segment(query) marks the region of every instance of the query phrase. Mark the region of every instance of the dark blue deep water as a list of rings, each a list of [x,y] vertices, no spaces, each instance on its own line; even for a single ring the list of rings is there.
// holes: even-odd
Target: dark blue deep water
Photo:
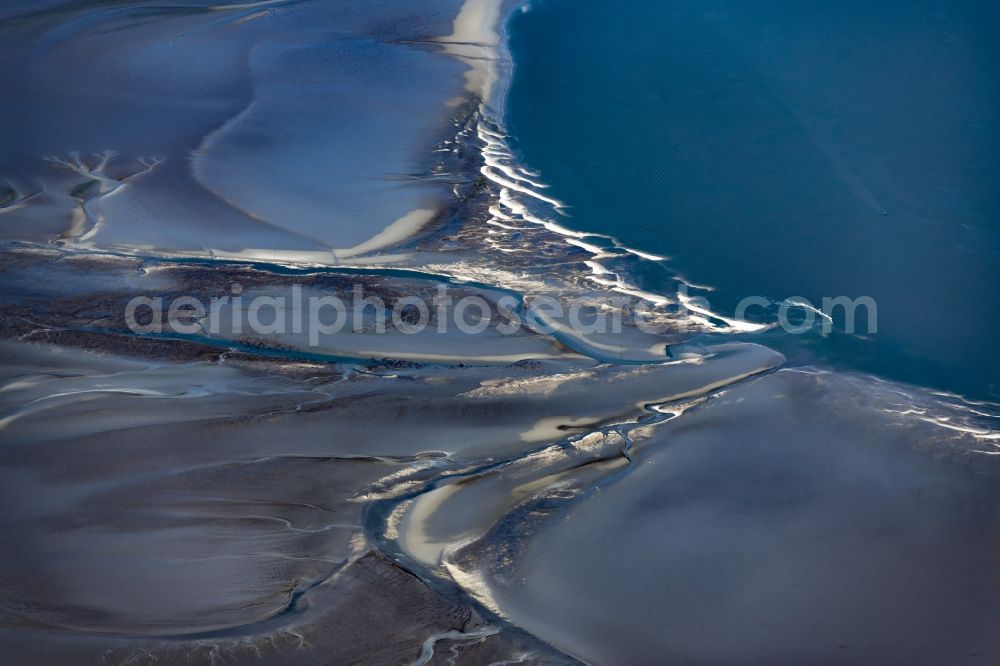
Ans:
[[[768,342],[794,354],[980,398],[999,397],[1000,255],[1000,4],[985,2],[929,2],[918,0],[799,2],[692,0],[601,2],[589,0],[534,0],[508,24],[514,71],[505,120],[518,156],[552,185],[551,194],[571,205],[569,227],[613,234],[626,245],[672,257],[663,270],[654,267],[638,276],[647,288],[673,291],[670,270],[716,289],[706,294],[715,310],[731,312],[741,297],[758,294],[775,300],[800,295],[819,305],[823,296],[873,296],[879,308],[875,335],[768,335]]]

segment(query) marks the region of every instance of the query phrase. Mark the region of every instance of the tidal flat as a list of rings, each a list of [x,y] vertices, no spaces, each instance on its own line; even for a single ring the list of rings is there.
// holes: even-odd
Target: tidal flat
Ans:
[[[0,53],[9,72],[0,104],[0,277],[0,662],[25,665],[298,664],[991,663],[1000,659],[1000,448],[1000,406],[779,353],[768,322],[741,320],[684,295],[651,291],[638,278],[667,259],[572,225],[572,206],[518,159],[503,120],[513,63],[506,47],[506,18],[529,5],[491,0],[178,2],[16,0],[0,8]],[[371,301],[349,325],[333,326],[338,302],[349,312],[360,294]],[[426,302],[480,303],[452,321]],[[378,321],[378,303],[395,316]]]

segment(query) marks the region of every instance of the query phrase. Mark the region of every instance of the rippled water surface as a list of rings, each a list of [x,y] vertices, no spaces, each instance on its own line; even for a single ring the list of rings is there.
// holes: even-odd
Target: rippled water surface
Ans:
[[[731,311],[740,299],[757,294],[773,300],[802,295],[818,306],[824,296],[872,296],[878,303],[878,334],[864,339],[843,335],[794,341],[835,362],[981,398],[997,398],[1000,273],[1000,91],[997,6],[978,2],[648,2],[602,3],[538,0],[514,15],[510,27],[515,70],[507,119],[518,153],[552,185],[551,193],[569,204],[569,227],[613,234],[628,245],[673,258],[666,272],[649,269],[643,277],[648,287],[673,290],[673,273],[715,290],[704,294],[716,308]]]

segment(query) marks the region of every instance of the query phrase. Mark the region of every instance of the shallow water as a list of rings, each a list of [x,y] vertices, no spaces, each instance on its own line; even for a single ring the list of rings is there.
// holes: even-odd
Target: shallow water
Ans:
[[[539,0],[514,14],[509,26],[514,73],[505,120],[517,153],[551,185],[547,193],[569,204],[563,223],[575,229],[611,234],[630,246],[671,257],[664,270],[651,265],[641,271],[641,284],[655,291],[675,291],[674,274],[715,290],[695,293],[730,314],[740,298],[757,295],[776,300],[803,295],[818,307],[825,296],[872,296],[878,303],[878,334],[866,335],[861,314],[858,335],[806,336],[779,343],[800,346],[828,361],[975,397],[997,399],[1000,361],[992,338],[1000,323],[996,302],[1000,293],[1000,145],[997,138],[1000,80],[997,76],[997,6],[975,2],[807,2],[630,2],[613,4]]]

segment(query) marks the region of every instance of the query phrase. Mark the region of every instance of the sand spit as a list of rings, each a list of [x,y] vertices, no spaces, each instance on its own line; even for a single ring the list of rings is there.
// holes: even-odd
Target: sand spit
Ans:
[[[465,88],[479,99],[486,101],[490,100],[492,89],[498,78],[497,64],[499,40],[498,28],[500,20],[500,15],[504,0],[465,0],[453,23],[453,31],[450,35],[435,40],[444,45],[446,52],[458,58],[468,66],[469,70],[465,73],[466,83]]]

